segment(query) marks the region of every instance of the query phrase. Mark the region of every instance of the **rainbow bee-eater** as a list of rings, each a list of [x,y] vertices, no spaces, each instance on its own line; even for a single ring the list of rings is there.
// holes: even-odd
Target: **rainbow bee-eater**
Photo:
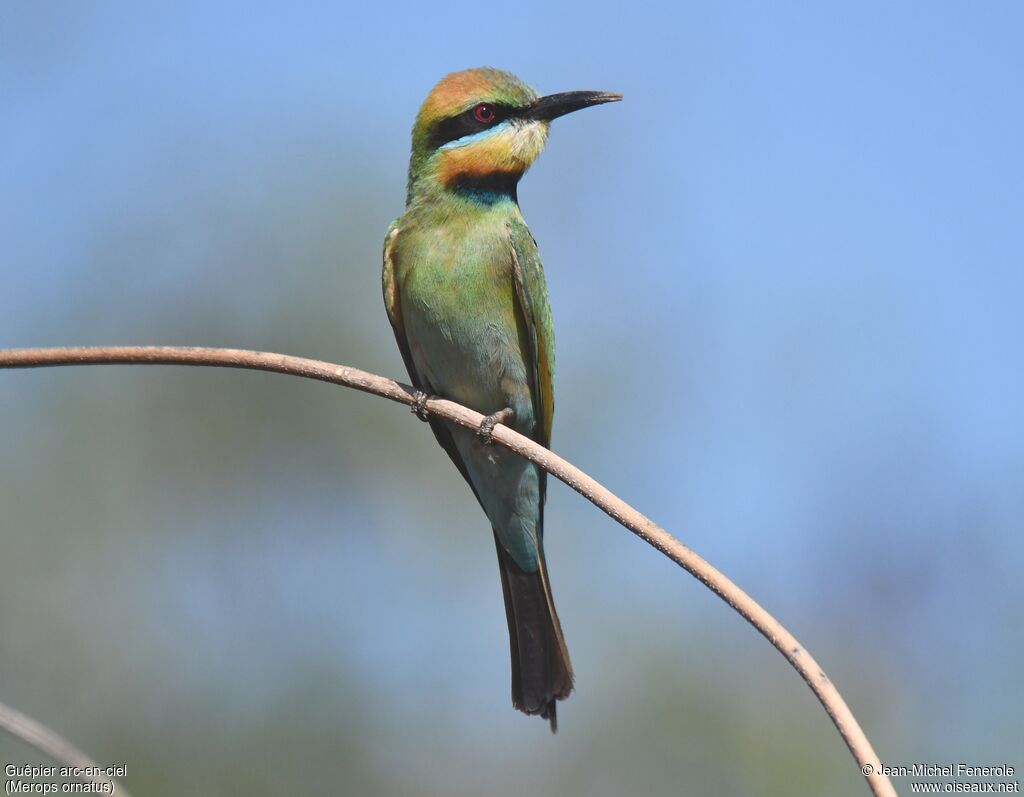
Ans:
[[[518,207],[517,184],[544,147],[551,120],[570,112],[622,98],[617,94],[583,90],[543,96],[511,74],[486,67],[447,75],[430,91],[414,122],[405,213],[390,226],[384,245],[383,289],[386,307],[401,353],[418,396],[418,410],[473,491],[491,523],[497,550],[511,646],[512,702],[518,710],[546,718],[556,730],[556,701],[566,698],[573,688],[573,672],[551,592],[543,549],[543,516],[547,474],[535,465],[490,442],[494,425],[500,422],[548,447],[553,415],[554,337],[547,290],[538,250]],[[425,415],[423,402],[427,394],[445,397],[489,416],[476,432]]]

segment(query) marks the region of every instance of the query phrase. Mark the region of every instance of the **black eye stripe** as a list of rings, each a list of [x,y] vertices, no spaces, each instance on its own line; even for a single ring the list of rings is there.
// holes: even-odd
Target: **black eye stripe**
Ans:
[[[495,104],[487,104],[493,111],[493,118],[483,123],[475,117],[476,105],[455,116],[444,119],[435,124],[431,130],[429,142],[432,149],[439,148],[445,144],[471,134],[491,128],[514,115],[518,109]]]

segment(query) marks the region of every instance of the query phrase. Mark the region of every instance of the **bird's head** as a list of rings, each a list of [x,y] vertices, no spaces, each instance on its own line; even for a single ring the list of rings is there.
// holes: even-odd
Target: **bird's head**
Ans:
[[[488,68],[475,68],[447,75],[434,86],[421,107],[414,126],[409,179],[410,197],[418,183],[445,190],[472,188],[510,192],[543,149],[551,119],[593,105],[620,100],[622,95],[596,91],[576,91],[543,96],[510,73]]]

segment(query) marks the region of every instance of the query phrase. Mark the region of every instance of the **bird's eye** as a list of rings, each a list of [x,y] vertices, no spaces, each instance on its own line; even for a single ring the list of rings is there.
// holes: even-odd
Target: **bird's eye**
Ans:
[[[494,121],[496,114],[492,105],[485,103],[477,104],[473,111],[474,116],[480,123],[489,123]]]

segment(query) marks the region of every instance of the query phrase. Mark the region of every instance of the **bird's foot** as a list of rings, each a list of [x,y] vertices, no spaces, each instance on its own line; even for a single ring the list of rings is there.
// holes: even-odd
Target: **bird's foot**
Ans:
[[[491,445],[493,442],[493,431],[495,426],[500,423],[505,424],[516,416],[513,409],[507,407],[488,416],[487,415],[481,423],[477,431],[477,435],[485,445]]]
[[[414,402],[411,406],[411,412],[417,416],[420,420],[425,422],[429,420],[429,414],[426,408],[426,404],[429,398],[428,394],[417,389],[413,394]]]

